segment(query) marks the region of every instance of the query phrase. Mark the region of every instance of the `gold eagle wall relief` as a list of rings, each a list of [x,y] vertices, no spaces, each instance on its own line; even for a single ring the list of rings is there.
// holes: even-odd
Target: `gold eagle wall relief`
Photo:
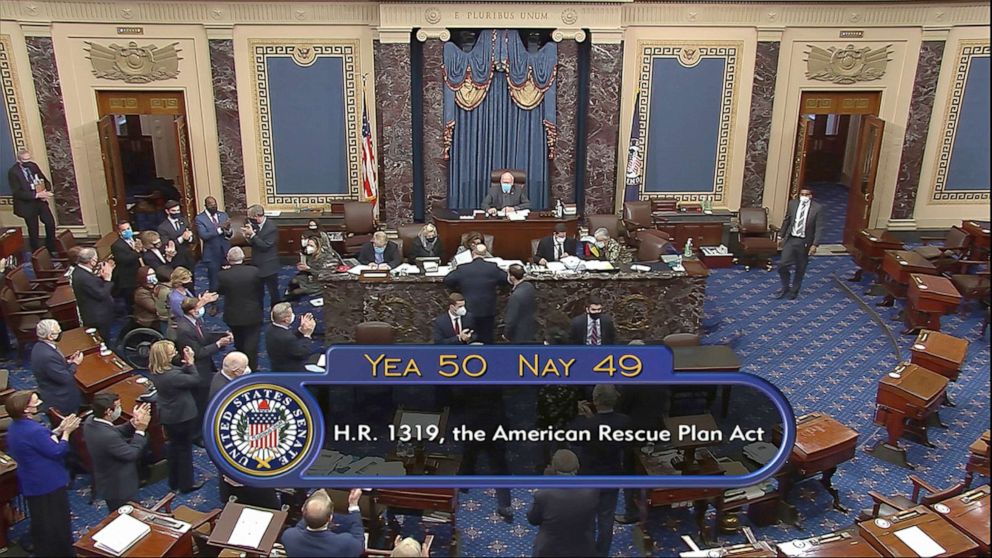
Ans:
[[[812,80],[827,81],[839,84],[852,84],[857,82],[878,80],[884,76],[889,60],[891,44],[875,49],[868,47],[856,48],[852,43],[843,48],[832,46],[826,49],[814,45],[808,44],[806,78]]]
[[[114,44],[106,46],[86,41],[88,58],[91,62],[94,75],[99,78],[121,81],[128,83],[143,83],[178,78],[179,72],[180,50],[176,48],[177,42],[161,47],[151,44],[140,46],[132,41],[125,46]]]

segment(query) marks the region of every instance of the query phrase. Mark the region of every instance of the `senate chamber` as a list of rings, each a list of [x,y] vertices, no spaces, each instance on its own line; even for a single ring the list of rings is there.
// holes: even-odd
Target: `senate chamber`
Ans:
[[[13,0],[0,4],[0,319],[0,557],[5,556],[907,556],[990,555],[990,282],[990,4],[971,0],[681,1],[624,0],[382,1]]]

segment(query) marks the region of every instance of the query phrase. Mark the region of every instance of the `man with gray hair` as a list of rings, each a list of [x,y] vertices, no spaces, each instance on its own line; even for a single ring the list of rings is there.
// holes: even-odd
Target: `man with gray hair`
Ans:
[[[365,548],[363,527],[359,501],[362,494],[362,489],[352,489],[348,496],[348,515],[334,519],[338,526],[337,532],[332,532],[329,527],[333,516],[333,501],[323,488],[313,493],[302,506],[303,518],[296,526],[285,531],[281,539],[288,557],[322,557],[327,556],[356,557],[361,556]]]
[[[557,488],[555,489],[539,489],[534,493],[532,506],[527,516],[529,522],[533,525],[538,526],[539,530],[534,542],[532,556],[592,556],[596,554],[596,543],[594,536],[600,492],[597,488]],[[579,462],[577,457],[571,450],[561,449],[555,452],[546,474],[568,476],[576,475],[579,469]]]
[[[111,332],[115,312],[114,301],[112,294],[113,288],[112,277],[115,266],[114,261],[99,262],[96,250],[88,247],[80,250],[76,270],[72,276],[71,283],[82,323],[86,328],[96,328],[104,342],[110,347],[112,341]]]
[[[615,266],[623,264],[631,263],[633,258],[631,252],[624,248],[616,239],[612,238],[608,230],[601,227],[594,231],[592,240],[585,237],[585,242],[583,248],[583,255],[584,259],[589,260],[608,261]]]
[[[209,400],[213,400],[214,396],[225,386],[238,377],[251,373],[252,370],[249,364],[247,355],[239,351],[233,351],[224,357],[221,370],[215,374],[211,380],[209,391]]]
[[[27,228],[31,250],[37,250],[41,245],[39,231],[39,218],[45,227],[46,237],[45,245],[53,256],[56,252],[55,236],[56,230],[54,218],[48,201],[53,198],[53,193],[48,186],[51,184],[40,168],[32,159],[30,151],[26,148],[22,148],[17,151],[17,161],[8,171],[8,181],[13,203],[13,213],[24,220]]]
[[[32,349],[30,363],[37,384],[40,397],[47,407],[57,408],[64,417],[77,412],[83,400],[82,395],[77,386],[74,376],[77,367],[82,361],[84,355],[78,350],[67,358],[59,349],[57,345],[62,335],[61,325],[53,319],[44,319],[39,321],[36,327],[36,335],[39,341]]]
[[[316,324],[313,314],[308,313],[303,316],[298,327],[295,331],[291,330],[295,317],[292,305],[288,303],[277,303],[271,311],[271,324],[266,333],[266,346],[271,365],[271,372],[304,372],[306,360],[312,353],[312,337]]]
[[[391,269],[399,266],[402,262],[399,249],[396,244],[388,240],[387,235],[381,231],[376,231],[372,236],[371,240],[362,246],[357,258],[360,263],[368,266],[373,269]]]
[[[270,308],[282,300],[279,287],[278,276],[281,266],[278,254],[278,228],[275,223],[268,221],[263,206],[255,204],[249,207],[247,211],[247,222],[242,227],[241,231],[252,247],[252,264],[258,268],[258,274],[269,294]]]
[[[263,280],[259,275],[259,269],[253,265],[244,264],[244,251],[239,247],[231,247],[227,253],[227,260],[230,265],[218,273],[218,294],[224,297],[224,309],[223,320],[233,334],[235,347],[246,355],[250,366],[256,368],[263,314]]]

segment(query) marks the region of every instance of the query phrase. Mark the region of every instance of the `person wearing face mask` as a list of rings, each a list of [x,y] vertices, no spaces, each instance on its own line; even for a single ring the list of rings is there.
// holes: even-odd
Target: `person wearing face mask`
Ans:
[[[221,266],[225,261],[230,245],[229,239],[232,235],[231,225],[227,212],[219,211],[217,200],[213,196],[205,198],[204,211],[196,215],[195,219],[196,233],[201,242],[201,261],[206,264],[208,275],[209,291],[217,291],[217,279]]]
[[[247,355],[248,361],[253,368],[257,366],[257,359],[263,315],[263,283],[255,266],[244,263],[244,253],[241,247],[232,247],[227,254],[228,268],[220,270],[218,281],[218,294],[225,298],[223,321],[230,329],[234,338],[234,344],[237,349]]]
[[[73,556],[73,536],[71,528],[71,512],[67,489],[70,477],[64,461],[70,453],[69,438],[79,426],[81,420],[74,414],[66,416],[55,430],[50,430],[35,418],[44,402],[34,391],[18,391],[7,397],[5,407],[11,420],[6,436],[7,452],[17,463],[17,476],[21,494],[26,498],[30,515],[30,534],[33,542],[35,556]]]
[[[193,450],[193,441],[197,434],[197,409],[194,394],[201,384],[195,367],[193,349],[187,346],[180,355],[172,341],[162,340],[151,345],[149,356],[149,370],[152,374],[151,379],[157,390],[156,406],[159,419],[169,437],[166,456],[169,471],[168,482],[170,490],[177,490],[184,495],[201,487],[203,482],[194,483]]]
[[[140,266],[136,272],[137,286],[134,292],[134,323],[141,327],[153,329],[163,333],[163,322],[159,320],[158,305],[155,290],[158,285],[158,280],[155,270],[148,266]]]
[[[83,423],[83,433],[87,449],[90,455],[94,477],[96,498],[105,500],[109,514],[138,496],[139,478],[138,465],[147,444],[146,431],[151,419],[151,409],[147,402],[136,406],[129,421],[118,425],[114,423],[121,417],[122,409],[119,396],[112,392],[101,392],[94,396],[91,405],[94,414]]]
[[[281,301],[278,276],[281,266],[278,253],[278,226],[266,218],[264,208],[259,205],[251,205],[247,211],[247,222],[242,228],[242,234],[249,242],[252,248],[252,264],[257,267],[258,273],[269,295],[270,308]]]
[[[458,344],[467,344],[475,341],[474,326],[474,319],[467,311],[464,296],[458,293],[451,293],[448,298],[449,303],[447,312],[436,318],[433,322],[433,343],[449,345]]]
[[[486,261],[489,256],[485,244],[480,244],[475,247],[472,261],[461,265],[444,277],[443,282],[448,289],[459,292],[465,297],[467,309],[475,319],[475,329],[478,341],[487,344],[493,344],[495,333],[495,319],[498,288],[507,286],[506,273],[494,263]]]
[[[270,315],[271,324],[266,333],[266,346],[272,372],[301,372],[305,370],[306,359],[314,352],[312,336],[317,323],[311,314],[302,315],[299,325],[294,331],[292,327],[296,317],[292,307],[289,303],[280,303],[272,308]]]
[[[325,234],[313,235],[305,237],[302,244],[301,261],[296,264],[297,274],[288,283],[286,300],[295,301],[306,296],[312,296],[322,294],[323,286],[317,279],[317,274],[322,271],[337,268],[342,262],[340,255],[332,248]]]
[[[395,243],[389,241],[385,233],[380,230],[374,233],[371,241],[362,246],[357,258],[360,263],[368,266],[373,269],[391,269],[399,266],[402,262],[399,249]]]
[[[509,342],[515,344],[532,343],[536,340],[537,328],[535,313],[537,305],[536,296],[536,290],[533,284],[525,279],[525,271],[522,265],[515,264],[508,267],[507,279],[511,287],[511,293],[508,300],[505,313],[503,338]]]
[[[530,203],[525,186],[515,184],[514,175],[510,172],[503,172],[500,178],[500,184],[491,186],[482,203],[482,207],[488,215],[495,215],[499,211],[511,213],[517,210],[530,209]]]
[[[53,192],[45,187],[50,183],[38,165],[32,161],[29,149],[20,149],[17,153],[17,161],[8,171],[8,181],[13,202],[13,211],[15,215],[24,219],[28,233],[31,250],[37,250],[41,245],[39,230],[39,220],[45,225],[46,238],[45,245],[51,254],[56,254],[56,226],[49,202],[53,197]]]
[[[566,224],[562,223],[555,224],[554,232],[551,236],[545,237],[540,240],[536,251],[533,257],[533,262],[546,267],[548,262],[559,261],[566,256],[573,256],[577,255],[577,243],[576,239],[568,237]]]
[[[174,243],[163,246],[160,235],[155,231],[144,231],[139,235],[139,239],[143,248],[142,259],[143,264],[157,270],[162,269],[167,269],[167,275],[171,273],[175,268],[172,262],[175,255]]]
[[[112,339],[112,326],[115,318],[114,301],[112,296],[113,284],[111,280],[115,264],[113,259],[102,262],[98,261],[98,254],[94,248],[88,247],[80,249],[76,268],[70,280],[83,327],[96,327],[102,339],[110,346]]]
[[[187,268],[192,273],[196,264],[192,247],[196,239],[186,217],[182,215],[181,204],[175,200],[170,200],[165,204],[166,219],[156,228],[164,245],[171,241],[175,245],[176,253],[173,259],[173,265]]]
[[[773,298],[795,300],[798,295],[810,257],[815,253],[824,233],[824,213],[821,205],[813,200],[812,190],[804,187],[800,192],[799,199],[790,201],[783,224],[780,230],[782,250],[778,268],[783,288],[775,293]],[[790,277],[793,266],[795,270],[795,277]]]
[[[418,235],[410,245],[410,253],[408,259],[410,263],[416,263],[417,258],[440,258],[443,253],[443,248],[435,225],[431,224],[426,224],[421,229]]]
[[[577,345],[612,345],[616,343],[616,331],[614,323],[610,316],[603,313],[603,302],[598,296],[589,296],[586,305],[586,313],[572,319],[570,329],[570,344]]]
[[[42,399],[50,406],[59,410],[61,414],[75,413],[83,403],[83,397],[76,383],[74,375],[77,367],[82,361],[83,355],[78,351],[68,356],[62,354],[57,345],[62,335],[62,328],[56,320],[44,319],[39,321],[35,329],[39,342],[33,346],[30,359],[30,364]]]
[[[186,299],[196,296],[193,290],[193,275],[189,270],[183,267],[176,267],[173,271],[170,277],[170,290],[168,302],[171,314],[170,319],[170,329],[175,329],[185,314],[181,306]],[[205,306],[216,301],[218,297],[217,293],[208,291],[202,294],[197,297],[201,306]]]
[[[182,302],[181,306],[183,317],[177,320],[176,337],[175,344],[185,354],[186,347],[192,349],[195,358],[194,363],[199,376],[199,382],[195,394],[195,399],[201,422],[209,400],[209,388],[213,377],[218,369],[213,357],[222,349],[233,342],[234,338],[231,332],[208,332],[202,319],[205,313],[203,300],[188,298]]]
[[[124,299],[128,315],[134,312],[134,292],[137,285],[137,271],[141,264],[142,243],[136,238],[129,222],[121,220],[117,226],[119,238],[111,245],[111,252],[116,266],[112,275],[115,296],[119,297]]]
[[[583,259],[590,260],[606,261],[610,262],[613,266],[618,267],[623,264],[628,264],[632,262],[632,254],[627,250],[615,239],[611,238],[608,230],[604,228],[599,228],[594,233],[594,241],[585,243]]]

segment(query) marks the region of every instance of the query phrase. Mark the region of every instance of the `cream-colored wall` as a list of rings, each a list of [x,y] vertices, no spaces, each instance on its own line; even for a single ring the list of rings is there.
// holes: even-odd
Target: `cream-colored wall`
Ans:
[[[51,30],[63,95],[83,218],[87,233],[95,235],[112,229],[97,124],[99,114],[96,99],[98,90],[182,91],[185,99],[191,160],[197,197],[201,199],[209,195],[223,201],[216,123],[207,38],[204,27],[195,25],[143,25],[144,34],[138,37],[118,37],[116,26],[109,24],[72,24],[54,23]],[[132,84],[95,77],[86,50],[87,40],[104,45],[134,41],[141,45],[153,43],[160,46],[176,42],[180,57],[178,78],[144,84]]]
[[[885,227],[892,207],[922,36],[921,28],[866,28],[862,39],[840,39],[838,29],[788,28],[782,35],[775,94],[763,204],[768,207],[773,221],[780,221],[784,216],[788,200],[795,142],[800,111],[800,97],[804,91],[881,91],[880,118],[886,121],[869,225]],[[884,76],[878,80],[845,85],[836,85],[830,82],[806,79],[806,54],[811,44],[825,49],[834,46],[842,49],[848,44],[876,49],[891,45],[891,54]]]
[[[937,179],[938,163],[942,156],[950,156],[950,148],[944,146],[944,133],[948,125],[948,113],[953,100],[952,89],[956,80],[962,41],[978,41],[988,45],[990,37],[989,27],[959,27],[952,30],[947,38],[935,98],[916,200],[913,223],[916,228],[947,228],[966,219],[989,220],[990,204],[987,194],[983,201],[934,201],[934,192]]]
[[[740,208],[746,150],[757,41],[757,31],[753,28],[628,27],[625,34],[622,99],[621,107],[615,208],[618,212],[623,204],[625,173],[628,157],[628,145],[641,64],[641,44],[662,41],[694,46],[720,45],[728,42],[739,43],[742,47],[739,54],[733,105],[731,109],[732,126],[724,188],[724,201],[714,206],[736,210]],[[642,137],[646,137],[647,129],[642,127]]]

